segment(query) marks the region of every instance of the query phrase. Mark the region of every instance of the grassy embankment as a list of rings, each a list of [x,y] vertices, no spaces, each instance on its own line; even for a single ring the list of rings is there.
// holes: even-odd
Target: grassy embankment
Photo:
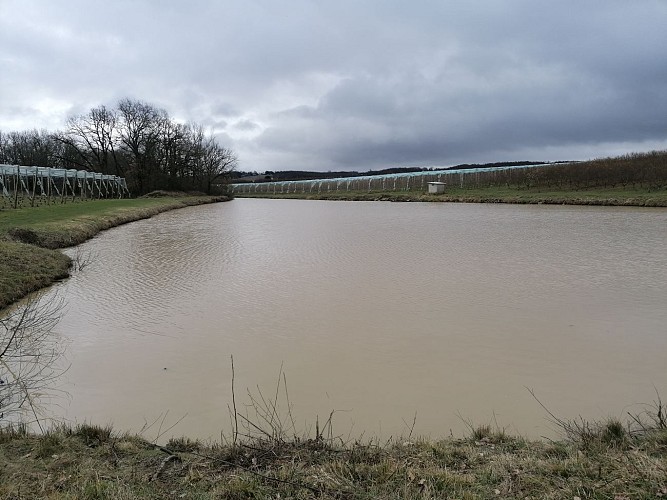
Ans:
[[[223,197],[197,196],[170,196],[115,200],[100,200],[15,209],[0,210],[0,310],[23,297],[69,275],[71,259],[56,249],[79,244],[91,238],[101,231],[129,222],[150,217],[158,213],[187,206],[227,200]]]
[[[519,204],[535,204],[628,206],[667,207],[667,190],[658,191],[645,189],[610,188],[606,189],[556,190],[534,188],[526,188],[522,189],[502,187],[464,189],[458,188],[448,188],[445,194],[432,194],[410,191],[349,191],[335,191],[316,193],[265,193],[235,194],[240,198],[261,198],[360,201],[428,202],[510,203]]]
[[[0,497],[9,499],[40,498],[64,499],[75,498],[103,499],[166,498],[308,498],[341,499],[455,498],[464,499],[489,498],[609,499],[618,500],[667,498],[667,429],[664,422],[638,433],[631,433],[620,423],[611,421],[599,426],[577,425],[567,439],[557,442],[531,441],[485,427],[474,429],[469,438],[440,440],[400,439],[385,443],[343,443],[319,434],[313,439],[285,439],[271,434],[236,444],[206,445],[183,438],[171,440],[163,446],[158,446],[139,436],[118,434],[111,429],[87,425],[64,427],[39,436],[11,430],[0,431]]]

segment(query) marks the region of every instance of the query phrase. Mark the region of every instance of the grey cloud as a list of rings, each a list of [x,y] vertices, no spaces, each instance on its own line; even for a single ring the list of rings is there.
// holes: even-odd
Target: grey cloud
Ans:
[[[215,131],[221,131],[226,129],[229,125],[227,121],[223,120],[217,120],[208,118],[201,122],[206,128],[211,129]]]
[[[540,151],[569,158],[597,150],[602,155],[624,148],[667,145],[667,3],[660,0],[642,0],[631,4],[618,0],[570,3],[524,0],[483,2],[425,0],[415,5],[398,0],[324,2],[311,0],[226,2],[196,0],[187,4],[126,0],[111,2],[72,0],[65,2],[6,0],[0,1],[0,129],[61,126],[67,114],[128,97],[151,101],[185,122],[193,120],[213,128],[225,145],[236,149],[245,168],[256,170],[287,168],[335,169],[513,159]]]
[[[464,157],[466,150],[490,162],[499,151],[518,151],[530,147],[562,146],[601,142],[654,140],[665,139],[665,118],[667,99],[655,99],[642,87],[611,86],[609,81],[593,78],[563,69],[538,67],[534,76],[525,68],[519,68],[514,75],[500,75],[493,86],[471,76],[468,87],[448,86],[446,77],[433,82],[407,74],[391,82],[371,78],[347,79],[323,98],[317,107],[296,109],[278,119],[276,126],[261,138],[262,144],[274,149],[302,147],[314,149],[333,161],[336,167],[372,162],[376,165],[381,162],[388,166],[395,162],[421,164],[446,163],[451,159]],[[290,140],[304,130],[308,131],[296,143]],[[545,78],[540,76],[551,71],[558,74]]]
[[[240,114],[240,111],[230,103],[226,102],[214,103],[210,108],[210,113],[215,116],[222,116],[226,117],[231,116],[236,116]]]
[[[233,124],[234,128],[241,131],[253,131],[258,129],[261,127],[256,123],[247,119],[242,119]]]

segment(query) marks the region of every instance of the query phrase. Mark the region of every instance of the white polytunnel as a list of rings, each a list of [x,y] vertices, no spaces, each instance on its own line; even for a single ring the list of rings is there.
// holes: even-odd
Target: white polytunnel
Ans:
[[[520,165],[480,168],[429,170],[415,172],[362,176],[306,180],[273,181],[263,182],[245,182],[229,184],[232,192],[237,194],[250,193],[296,193],[350,191],[426,191],[429,182],[442,182],[449,186],[468,188],[484,187],[491,183],[496,184],[505,180],[510,181],[516,172],[524,172],[528,169],[548,169],[555,165],[563,165],[563,163],[540,163],[542,164]]]
[[[60,201],[111,198],[122,198],[128,196],[129,192],[124,178],[114,175],[110,175],[82,170],[32,166],[24,166],[0,164],[0,190],[2,194],[2,204],[6,207],[16,208],[27,203],[33,206],[42,202],[50,203]]]

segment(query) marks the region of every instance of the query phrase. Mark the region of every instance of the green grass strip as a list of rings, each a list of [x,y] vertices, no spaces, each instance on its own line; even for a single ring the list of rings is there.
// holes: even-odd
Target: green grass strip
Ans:
[[[330,191],[298,193],[236,193],[236,197],[241,198],[309,199],[347,201],[444,202],[536,204],[623,206],[667,207],[667,190],[629,189],[588,189],[584,190],[524,189],[497,187],[466,189],[449,187],[445,194],[430,194],[420,191]]]

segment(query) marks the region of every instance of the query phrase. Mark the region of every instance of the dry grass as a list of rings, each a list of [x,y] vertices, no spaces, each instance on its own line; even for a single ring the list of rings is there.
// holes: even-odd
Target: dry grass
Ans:
[[[206,445],[185,439],[170,441],[164,448],[154,445],[137,436],[119,435],[110,429],[84,425],[73,429],[62,427],[39,437],[10,429],[0,433],[0,496],[7,499],[30,498],[325,498],[329,499],[414,498],[567,498],[626,499],[667,497],[667,430],[656,430],[631,438],[622,446],[614,445],[593,450],[576,441],[534,442],[483,431],[484,437],[464,439],[397,441],[381,445],[372,442],[340,444],[314,439],[297,439],[283,442],[251,440],[235,445]]]
[[[28,244],[12,241],[0,241],[0,311],[15,301],[30,293],[52,284],[56,280],[62,279],[69,276],[70,258],[62,253]]]

